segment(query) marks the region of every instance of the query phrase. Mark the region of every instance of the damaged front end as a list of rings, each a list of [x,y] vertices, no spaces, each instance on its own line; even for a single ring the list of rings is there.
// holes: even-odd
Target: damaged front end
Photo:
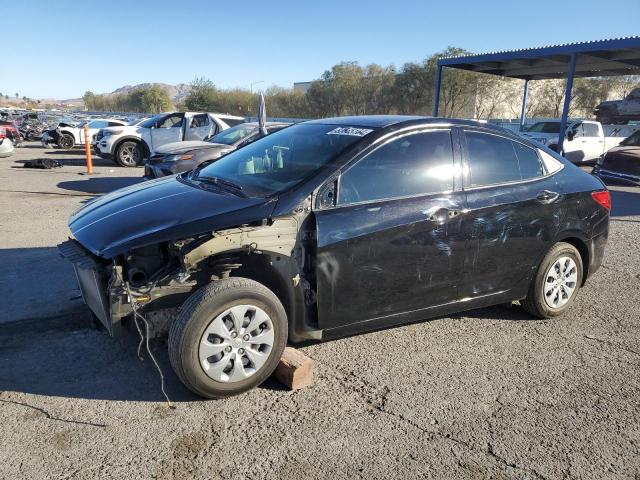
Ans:
[[[59,245],[59,252],[73,264],[83,299],[111,335],[118,335],[130,317],[141,312],[151,321],[154,333],[159,335],[166,332],[175,313],[191,293],[210,282],[233,275],[252,277],[264,284],[278,294],[291,315],[303,320],[291,333],[293,339],[317,338],[315,312],[315,291],[312,277],[312,253],[315,246],[314,222],[308,216],[309,209],[301,208],[297,213],[270,221],[212,232],[176,241],[168,241],[136,248],[110,259],[101,258],[82,246],[77,240],[71,239]],[[167,316],[161,312],[172,312]]]

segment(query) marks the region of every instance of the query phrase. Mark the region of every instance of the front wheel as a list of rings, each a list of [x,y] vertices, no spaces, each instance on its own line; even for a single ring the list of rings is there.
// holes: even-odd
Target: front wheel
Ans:
[[[139,143],[132,141],[125,141],[116,149],[115,160],[120,166],[127,167],[134,167],[138,165],[142,162],[143,156],[141,145]]]
[[[58,141],[58,146],[62,149],[67,150],[73,148],[73,147],[75,143],[74,138],[69,134],[61,134]]]
[[[171,327],[169,335],[169,354],[172,367],[183,384],[196,394],[208,398],[223,398],[241,393],[263,383],[276,368],[286,345],[288,332],[286,312],[276,295],[262,284],[249,279],[234,277],[212,282],[191,295],[182,307]]]
[[[558,316],[568,309],[573,302],[582,283],[583,273],[583,264],[580,254],[573,245],[563,242],[559,242],[551,248],[541,263],[529,289],[527,297],[521,302],[524,309],[530,314],[540,318],[550,318]]]

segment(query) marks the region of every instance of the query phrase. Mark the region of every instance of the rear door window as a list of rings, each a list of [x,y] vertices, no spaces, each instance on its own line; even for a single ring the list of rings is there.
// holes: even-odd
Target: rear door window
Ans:
[[[453,160],[451,134],[449,130],[417,132],[394,139],[378,148],[359,161],[341,176],[338,198],[338,204],[346,204],[387,199],[448,191],[453,190]]]
[[[190,128],[192,128],[205,127],[209,125],[209,116],[206,114],[199,114],[192,117]]]
[[[597,125],[592,123],[585,123],[583,124],[584,136],[587,137],[599,137],[599,130]]]
[[[543,175],[542,164],[535,149],[501,136],[479,132],[465,131],[467,151],[467,187],[477,187],[519,181],[538,177]]]

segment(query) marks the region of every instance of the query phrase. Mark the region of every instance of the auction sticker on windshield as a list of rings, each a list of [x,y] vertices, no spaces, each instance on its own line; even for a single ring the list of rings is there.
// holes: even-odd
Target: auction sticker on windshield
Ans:
[[[329,135],[345,135],[362,137],[373,131],[370,129],[350,127],[338,127],[326,133]]]

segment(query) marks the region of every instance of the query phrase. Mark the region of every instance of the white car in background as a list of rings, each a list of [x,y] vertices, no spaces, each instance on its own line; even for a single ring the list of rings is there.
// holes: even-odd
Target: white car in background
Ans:
[[[112,118],[104,119],[93,119],[86,122],[80,122],[76,124],[71,124],[62,122],[54,129],[44,132],[42,136],[41,141],[44,146],[49,146],[49,144],[54,143],[61,149],[70,149],[77,145],[85,145],[85,139],[84,124],[88,123],[89,134],[88,138],[90,143],[92,137],[101,129],[112,127],[117,127],[126,125],[128,121]]]
[[[244,122],[244,118],[237,116],[199,112],[172,112],[158,115],[136,125],[132,125],[102,129],[96,141],[97,154],[103,158],[112,159],[121,166],[129,167],[141,165],[144,159],[150,157],[157,148],[168,143],[192,140],[202,140],[238,124]]]
[[[6,137],[6,131],[4,127],[0,127],[0,158],[8,157],[12,155],[14,151],[14,147],[12,141]]]
[[[618,136],[619,132],[615,129],[605,136],[602,124],[596,121],[584,120],[580,121],[567,121],[566,134],[562,147],[562,155],[575,164],[594,162],[610,149],[618,145],[626,137],[622,135]],[[524,137],[535,141],[556,151],[560,129],[560,120],[555,121],[545,121],[537,122],[529,126],[520,134]]]

